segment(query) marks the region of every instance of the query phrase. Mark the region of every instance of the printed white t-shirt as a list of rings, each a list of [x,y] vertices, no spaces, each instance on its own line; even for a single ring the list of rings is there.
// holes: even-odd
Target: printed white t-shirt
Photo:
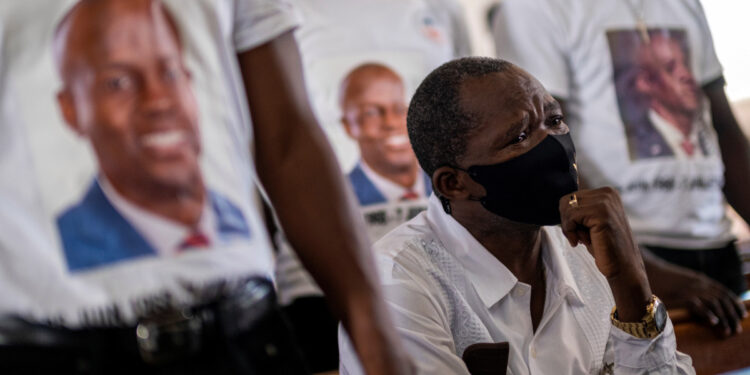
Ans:
[[[183,58],[192,75],[192,88],[198,104],[201,151],[199,168],[207,189],[206,203],[215,214],[210,222],[217,227],[212,236],[221,238],[198,250],[159,255],[142,235],[119,214],[97,183],[98,164],[88,140],[76,136],[64,123],[54,97],[62,85],[52,60],[52,39],[55,26],[76,1],[69,0],[4,1],[0,3],[0,170],[0,314],[19,314],[30,319],[79,326],[131,324],[138,315],[148,313],[152,308],[175,303],[190,303],[194,296],[190,291],[221,280],[230,282],[256,275],[272,278],[274,265],[270,243],[254,197],[256,179],[250,145],[254,137],[236,54],[251,49],[295,28],[299,19],[290,4],[282,0],[163,0],[177,24],[184,48]],[[119,254],[103,261],[94,249],[107,249]]]
[[[722,77],[722,68],[717,58],[702,7],[697,0],[649,0],[643,1],[611,0],[509,0],[502,3],[493,22],[497,56],[515,63],[535,76],[551,94],[566,101],[566,118],[576,145],[578,165],[585,183],[592,187],[609,185],[619,189],[637,241],[649,245],[693,249],[721,247],[733,239],[722,193],[724,168],[715,132],[711,124],[708,102],[699,87]],[[638,26],[637,15],[642,13],[648,31],[644,34]],[[668,133],[664,131],[665,124],[671,127]]]
[[[470,54],[470,43],[462,7],[457,0],[333,0],[327,1],[299,0],[295,2],[304,21],[295,33],[300,48],[308,94],[317,119],[326,134],[362,208],[369,236],[373,241],[426,208],[431,186],[429,179],[421,170],[417,171],[415,197],[409,200],[400,200],[382,189],[382,184],[372,178],[372,169],[367,167],[361,158],[358,144],[345,132],[340,105],[341,84],[348,73],[363,64],[372,63],[384,65],[398,75],[404,87],[405,103],[398,103],[406,109],[410,97],[427,74],[440,65],[455,58]],[[301,266],[283,237],[279,236],[277,242],[281,249],[278,259],[277,281],[282,302],[288,302],[299,296],[321,293]],[[404,128],[399,137],[407,136]]]

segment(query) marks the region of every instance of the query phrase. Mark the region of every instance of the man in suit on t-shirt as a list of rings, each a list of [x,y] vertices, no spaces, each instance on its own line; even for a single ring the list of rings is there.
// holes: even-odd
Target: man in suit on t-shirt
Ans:
[[[705,138],[707,125],[702,117],[702,105],[699,94],[700,90],[691,71],[685,40],[687,36],[684,30],[655,30],[650,32],[646,43],[637,31],[623,30],[608,32],[609,43],[618,47],[611,50],[617,78],[615,84],[628,139],[628,143],[632,159],[638,159],[667,156],[682,159],[705,156],[709,154],[707,142]]]
[[[190,86],[190,76],[182,60],[181,47],[173,20],[158,6],[150,14],[119,9],[124,3],[102,7],[103,12],[125,11],[130,17],[99,17],[84,11],[71,13],[61,24],[55,35],[55,57],[63,83],[58,100],[64,119],[73,131],[90,142],[99,166],[99,173],[82,199],[59,215],[57,222],[69,271],[82,271],[142,256],[176,254],[186,250],[202,249],[231,240],[250,238],[250,231],[242,211],[225,197],[206,188],[199,165],[201,147],[195,98]]]
[[[407,132],[406,121],[407,106],[403,81],[399,75],[385,65],[373,63],[367,63],[357,67],[347,74],[342,83],[340,90],[340,105],[342,113],[342,121],[347,133],[359,146],[361,159],[348,175],[361,205],[366,205],[396,201],[410,200],[428,196],[431,192],[431,181],[421,170],[411,147]]]

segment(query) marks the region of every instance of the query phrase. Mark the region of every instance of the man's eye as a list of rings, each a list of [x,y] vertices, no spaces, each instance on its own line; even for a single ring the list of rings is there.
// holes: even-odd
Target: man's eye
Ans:
[[[552,128],[560,126],[564,121],[564,117],[560,115],[556,115],[558,116],[553,116],[548,119],[546,124],[548,127],[552,127]]]
[[[374,107],[366,107],[361,113],[363,117],[370,118],[378,117],[382,115],[382,111],[378,108]]]
[[[106,86],[108,90],[113,91],[120,91],[129,89],[132,85],[132,81],[129,77],[125,76],[121,76],[112,78],[106,80]]]
[[[514,139],[510,142],[511,145],[516,144],[522,142],[528,138],[526,131],[522,132]]]
[[[174,69],[167,69],[166,71],[165,69],[164,76],[165,80],[170,81],[176,81],[178,77],[178,72]]]

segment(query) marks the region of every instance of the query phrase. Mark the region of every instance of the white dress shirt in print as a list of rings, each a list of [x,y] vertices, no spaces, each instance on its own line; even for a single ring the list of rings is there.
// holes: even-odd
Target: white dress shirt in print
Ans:
[[[396,202],[401,200],[410,191],[416,194],[421,198],[425,196],[425,182],[420,168],[418,169],[414,184],[408,189],[380,175],[370,168],[363,159],[360,164],[363,172],[381,194],[385,197],[388,202]]]
[[[148,211],[128,201],[120,195],[106,178],[100,176],[98,180],[104,194],[120,214],[139,232],[160,256],[171,256],[181,251],[180,247],[191,234],[200,233],[208,239],[209,244],[214,243],[219,239],[216,227],[216,218],[211,206],[207,191],[200,219],[195,228],[191,228]]]

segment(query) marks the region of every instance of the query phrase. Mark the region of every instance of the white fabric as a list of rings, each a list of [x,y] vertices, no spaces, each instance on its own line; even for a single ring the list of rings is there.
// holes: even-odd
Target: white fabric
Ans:
[[[389,202],[398,201],[406,194],[410,192],[414,193],[420,197],[424,197],[425,193],[425,186],[424,179],[421,173],[421,169],[418,169],[414,184],[410,187],[406,188],[387,179],[379,175],[368,166],[366,162],[362,161],[361,163],[362,169],[364,173],[377,189]]]
[[[536,332],[532,331],[530,312],[530,286],[521,282],[500,262],[495,258],[460,224],[444,212],[438,199],[433,194],[427,211],[387,235],[375,244],[382,283],[393,319],[409,353],[416,361],[421,374],[469,374],[461,358],[466,347],[477,343],[510,342],[508,374],[598,374],[605,366],[614,364],[614,374],[694,374],[689,357],[677,352],[673,329],[669,321],[663,333],[653,339],[637,339],[611,326],[609,315],[614,302],[606,280],[597,269],[593,259],[582,245],[572,249],[558,227],[544,227],[542,242],[542,257],[546,270],[546,297],[543,315]],[[362,374],[361,369],[348,339],[341,334],[341,374]]]
[[[650,245],[695,249],[721,247],[732,239],[722,191],[724,170],[715,133],[709,122],[705,122],[705,147],[711,152],[707,157],[686,159],[668,156],[631,160],[614,83],[613,61],[606,32],[616,30],[636,30],[636,16],[630,7],[642,3],[645,22],[649,29],[680,29],[686,32],[691,73],[699,86],[721,77],[722,68],[717,59],[703,10],[698,0],[653,0],[637,1],[615,0],[508,0],[502,2],[493,23],[493,29],[498,57],[514,62],[535,76],[552,94],[566,101],[566,118],[576,145],[579,168],[586,183],[593,187],[609,185],[619,189],[634,232],[639,242]],[[705,112],[709,109],[703,97]]]
[[[190,252],[178,257],[142,257],[74,274],[67,269],[55,220],[61,212],[79,200],[97,174],[96,161],[87,142],[75,136],[62,121],[55,98],[61,82],[53,66],[51,47],[53,31],[63,14],[74,4],[75,0],[0,1],[0,145],[0,203],[0,266],[0,314],[13,313],[40,320],[60,323],[70,326],[132,323],[136,315],[156,306],[174,303],[189,303],[194,297],[190,289],[223,280],[229,281],[253,275],[273,276],[273,255],[256,202],[252,199],[255,189],[254,161],[249,148],[253,133],[236,58],[237,53],[259,46],[294,28],[299,20],[288,3],[281,0],[163,0],[177,22],[185,49],[184,59],[192,74],[192,85],[199,105],[202,151],[200,161],[204,180],[218,193],[236,206],[243,214],[251,233],[250,240],[215,245],[208,251]]]
[[[462,9],[457,0],[331,0],[327,1],[297,0],[295,4],[303,17],[303,23],[296,33],[302,56],[309,96],[319,122],[327,133],[344,171],[349,171],[359,159],[358,147],[347,135],[340,120],[339,89],[342,78],[355,67],[366,62],[379,62],[391,67],[402,77],[407,88],[407,99],[427,74],[442,63],[470,53],[470,43]]]
[[[346,74],[358,65],[368,62],[381,63],[393,69],[402,79],[406,87],[406,101],[426,75],[436,67],[454,58],[470,54],[470,42],[463,10],[457,0],[298,0],[294,2],[304,20],[295,33],[302,57],[308,94],[318,121],[326,133],[344,172],[348,173],[360,158],[358,146],[347,134],[340,120],[339,95],[340,83]],[[320,295],[320,291],[301,265],[283,236],[279,236],[277,242],[280,248],[277,264],[277,276],[280,300],[285,303],[300,296]],[[364,214],[377,213],[389,218],[384,225],[368,223],[368,231],[373,241],[409,218],[408,213],[414,206],[410,204],[378,204],[367,208]],[[414,190],[420,195],[424,194],[424,187]],[[382,191],[387,197],[396,195]],[[422,200],[420,205],[425,206],[427,201]],[[424,184],[420,176],[417,183]],[[377,185],[379,180],[370,178]]]

